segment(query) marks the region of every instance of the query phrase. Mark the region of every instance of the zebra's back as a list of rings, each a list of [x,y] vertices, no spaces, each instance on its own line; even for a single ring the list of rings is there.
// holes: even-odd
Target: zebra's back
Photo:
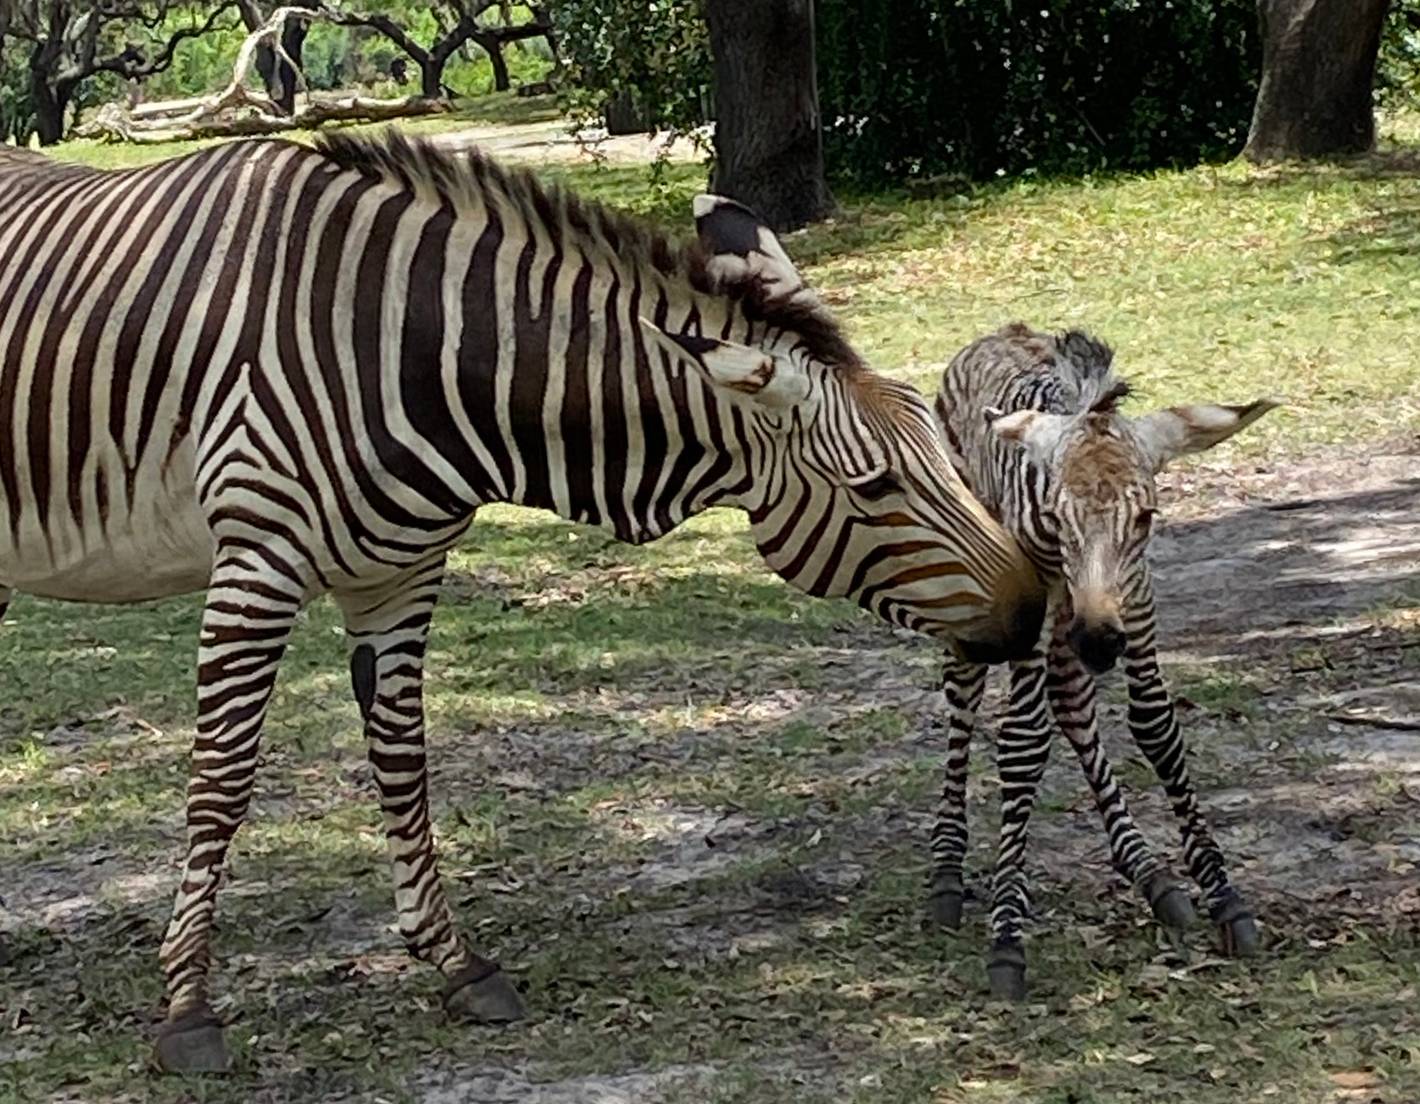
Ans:
[[[9,153],[0,158],[0,419],[0,582],[36,594],[80,600],[135,600],[201,588],[210,568],[212,537],[198,506],[195,424],[207,418],[242,366],[255,360],[260,320],[249,306],[265,301],[272,221],[262,207],[271,201],[270,175],[302,157],[248,142],[224,146],[140,170],[106,172],[55,163],[34,155]]]

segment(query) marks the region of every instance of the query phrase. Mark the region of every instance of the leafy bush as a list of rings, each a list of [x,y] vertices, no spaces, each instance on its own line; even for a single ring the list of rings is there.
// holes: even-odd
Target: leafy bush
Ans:
[[[711,69],[708,35],[698,0],[557,0],[550,6],[562,56],[561,94],[564,108],[579,122],[603,118],[612,105],[630,103],[647,125],[686,131],[704,122],[708,113]]]
[[[824,0],[819,5],[819,69],[828,158],[836,171],[872,182],[954,172],[977,178],[1025,172],[1081,172],[1107,167],[1134,169],[1230,156],[1244,144],[1261,61],[1254,0],[1035,0],[1029,3],[991,0]]]
[[[1377,99],[1381,106],[1412,109],[1420,107],[1420,0],[1394,0],[1383,33],[1379,59],[1376,86]]]

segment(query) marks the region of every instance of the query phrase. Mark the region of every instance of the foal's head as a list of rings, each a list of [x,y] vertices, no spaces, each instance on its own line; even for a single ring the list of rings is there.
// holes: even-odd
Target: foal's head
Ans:
[[[993,418],[992,431],[1023,448],[1044,476],[1040,528],[1056,537],[1071,610],[1068,641],[1081,660],[1096,674],[1110,669],[1123,653],[1126,642],[1121,608],[1145,568],[1145,552],[1158,508],[1155,475],[1178,455],[1204,451],[1222,442],[1279,404],[1267,398],[1242,406],[1202,404],[1170,407],[1137,417],[1123,415],[1116,406],[1129,387],[1108,374],[1078,412],[1063,415],[1024,409]]]

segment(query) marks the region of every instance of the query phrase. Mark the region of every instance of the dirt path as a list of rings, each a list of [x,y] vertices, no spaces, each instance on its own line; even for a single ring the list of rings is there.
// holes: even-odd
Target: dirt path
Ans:
[[[431,139],[437,144],[460,148],[475,146],[504,160],[538,165],[561,164],[587,164],[597,161],[619,164],[648,164],[660,157],[673,161],[695,161],[704,157],[686,138],[671,142],[667,134],[609,136],[599,129],[571,133],[565,120],[557,119],[523,124],[487,124],[434,135]]]

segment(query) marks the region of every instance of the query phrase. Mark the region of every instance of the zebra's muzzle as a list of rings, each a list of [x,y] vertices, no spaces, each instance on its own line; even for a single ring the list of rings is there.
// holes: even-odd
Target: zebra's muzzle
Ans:
[[[1092,674],[1099,675],[1111,670],[1124,652],[1127,638],[1121,625],[1108,622],[1089,623],[1077,617],[1068,630],[1066,639],[1072,649]]]

